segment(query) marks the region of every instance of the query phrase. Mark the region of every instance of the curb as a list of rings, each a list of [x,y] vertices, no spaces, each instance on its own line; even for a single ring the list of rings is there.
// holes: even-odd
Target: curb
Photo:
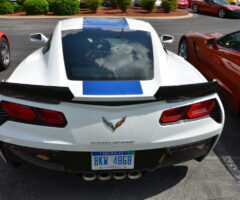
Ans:
[[[129,18],[146,19],[181,19],[190,18],[194,15],[190,13],[186,14],[188,15],[180,16],[168,16],[170,17],[165,16],[159,17],[151,17],[133,16],[74,16],[76,15],[70,16],[12,16],[0,15],[0,18],[5,19],[55,19],[53,18],[57,19],[76,18],[81,17],[98,18]]]

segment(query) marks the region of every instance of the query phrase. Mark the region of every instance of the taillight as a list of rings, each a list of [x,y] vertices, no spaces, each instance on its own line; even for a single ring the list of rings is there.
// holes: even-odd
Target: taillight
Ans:
[[[2,107],[5,112],[10,118],[20,120],[28,121],[32,121],[34,120],[36,116],[33,111],[32,108],[25,106],[9,102],[4,101],[3,103],[2,101]]]
[[[209,115],[210,113],[214,107],[216,103],[215,100],[210,100],[208,101],[202,102],[191,105],[190,109],[188,111],[187,115],[190,119],[204,116]]]
[[[162,113],[161,120],[163,123],[174,122],[180,120],[186,112],[187,107],[185,107],[187,106],[183,107],[172,109],[167,110]]]
[[[57,124],[62,125],[66,123],[66,120],[64,115],[63,114],[63,113],[55,111],[48,110],[42,109],[37,108],[36,111],[39,117],[45,122],[51,124]]]
[[[40,108],[31,107],[23,105],[16,104],[11,102],[3,101],[1,104],[2,108],[11,120],[12,119],[19,120],[29,122],[27,123],[43,125],[52,126],[64,127],[67,123],[66,119],[63,113],[56,111],[48,110]]]
[[[184,120],[197,118],[209,115],[213,109],[216,104],[216,102],[213,98],[212,100],[210,100],[194,104],[187,106],[170,109],[163,112],[161,116],[160,121],[162,123],[176,122],[180,120]]]

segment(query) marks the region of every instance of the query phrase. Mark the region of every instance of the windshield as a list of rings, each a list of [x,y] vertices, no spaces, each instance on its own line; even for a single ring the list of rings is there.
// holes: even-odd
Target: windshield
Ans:
[[[213,0],[213,2],[219,5],[230,5],[224,0]]]
[[[217,42],[220,46],[230,49],[240,52],[240,32],[238,32],[230,34],[218,39]]]
[[[149,32],[128,30],[109,30],[88,29],[84,30],[71,30],[63,31],[62,33],[63,55],[68,79],[73,80],[149,80],[153,78],[153,53],[151,36]]]

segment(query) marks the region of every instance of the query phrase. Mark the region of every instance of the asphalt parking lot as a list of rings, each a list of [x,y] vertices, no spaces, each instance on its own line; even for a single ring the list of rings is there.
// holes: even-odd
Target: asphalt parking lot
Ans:
[[[240,199],[240,151],[239,147],[240,137],[240,118],[236,116],[228,105],[224,102],[226,114],[226,124],[221,138],[217,146],[203,162],[199,163],[195,161],[191,161],[172,167],[160,169],[145,176],[138,180],[127,180],[118,181],[112,180],[105,182],[98,181],[92,182],[87,182],[83,181],[76,175],[55,172],[24,165],[17,169],[7,165],[0,161],[0,200],[29,199],[68,199],[66,200],[78,199],[179,199],[177,200],[190,199],[212,200],[219,199]],[[4,19],[0,18],[0,30],[6,33],[11,41],[12,59],[11,65],[9,69],[0,73],[0,79],[7,79],[12,72],[23,59],[32,52],[42,45],[30,43],[28,37],[30,33],[39,32],[49,36],[59,19]],[[177,53],[177,45],[181,35],[189,31],[197,31],[205,33],[214,32],[221,32],[226,33],[239,30],[240,19],[220,19],[214,16],[202,15],[195,15],[191,18],[174,20],[147,20],[155,27],[159,34],[172,34],[175,38],[175,42],[170,45],[166,45],[166,48]]]

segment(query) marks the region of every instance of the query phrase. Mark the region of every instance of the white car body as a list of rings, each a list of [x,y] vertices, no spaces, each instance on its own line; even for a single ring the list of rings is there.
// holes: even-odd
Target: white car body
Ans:
[[[20,123],[13,120],[8,120],[0,126],[0,142],[26,147],[47,150],[78,152],[101,152],[151,150],[163,148],[174,147],[193,143],[215,137],[214,143],[211,148],[215,145],[222,131],[224,123],[224,113],[222,104],[217,94],[215,93],[179,101],[166,102],[166,100],[158,101],[154,101],[154,96],[159,87],[170,86],[176,86],[193,84],[206,83],[206,79],[190,64],[180,57],[169,51],[165,51],[157,33],[150,24],[139,20],[130,19],[126,19],[130,30],[135,30],[146,31],[150,33],[152,41],[154,62],[154,78],[150,80],[146,80],[140,81],[142,91],[142,95],[87,95],[83,93],[84,81],[70,80],[67,78],[64,61],[61,35],[62,31],[71,30],[82,30],[85,18],[75,18],[61,21],[57,24],[53,32],[50,50],[45,54],[42,53],[42,48],[34,52],[23,61],[16,69],[7,81],[7,83],[48,86],[68,87],[72,93],[74,97],[71,102],[62,101],[58,104],[53,104],[35,101],[9,96],[5,94],[0,95],[0,101],[4,101],[13,102],[18,104],[58,111],[64,113],[67,123],[66,127],[52,127],[26,123]],[[159,124],[159,120],[163,111],[169,109],[205,101],[211,99],[215,99],[219,105],[221,116],[221,121],[217,122],[210,117],[205,117],[200,119],[187,122],[181,122],[167,126]],[[152,102],[116,106],[100,105],[95,104],[95,102],[112,102],[119,101],[124,102],[147,101],[152,100]],[[125,117],[127,118],[124,123],[114,131],[103,122],[103,117],[110,123],[114,125]],[[75,103],[82,102],[92,102],[92,104]]]
[[[162,0],[156,0],[155,5],[157,6],[155,7],[160,7],[162,4]],[[140,6],[140,0],[134,0],[134,5]]]

